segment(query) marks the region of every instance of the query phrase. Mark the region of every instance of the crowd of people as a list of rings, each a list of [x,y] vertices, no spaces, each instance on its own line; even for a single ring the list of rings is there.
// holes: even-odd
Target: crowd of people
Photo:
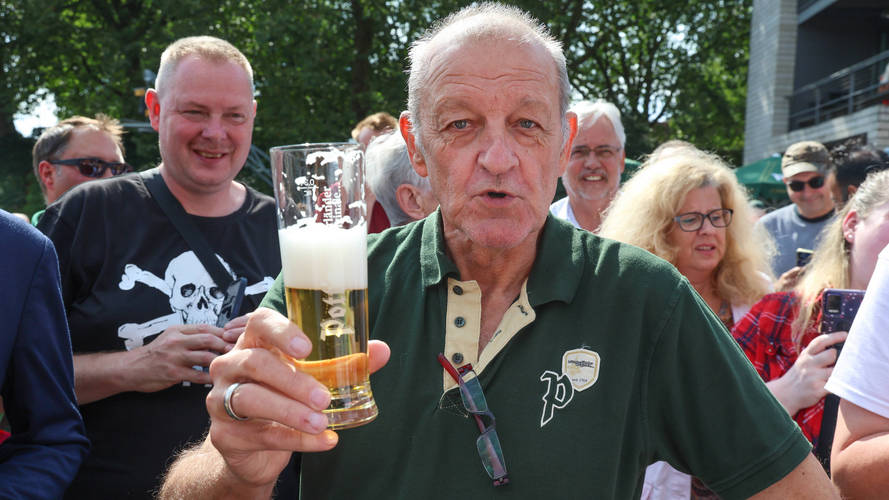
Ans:
[[[407,109],[397,118],[381,111],[359,122],[350,135],[366,149],[370,336],[368,356],[379,416],[372,424],[337,432],[326,429],[330,391],[279,354],[301,359],[311,352],[311,341],[286,316],[274,200],[235,180],[247,158],[257,109],[251,64],[237,48],[216,37],[178,39],[163,51],[155,84],[144,96],[151,124],[158,134],[161,164],[138,174],[125,162],[119,123],[109,117],[72,117],[45,131],[34,146],[33,169],[48,204],[29,224],[0,211],[0,239],[6,252],[0,346],[0,406],[9,433],[0,433],[0,498],[436,498],[504,496],[515,498],[585,497],[663,499],[720,498],[880,498],[888,491],[889,345],[882,334],[889,325],[889,163],[884,152],[868,146],[832,152],[813,140],[792,145],[783,153],[781,170],[791,203],[758,219],[757,207],[726,162],[690,143],[674,140],[657,147],[623,186],[627,141],[619,107],[602,100],[570,103],[571,89],[562,47],[537,20],[518,9],[487,2],[464,8],[437,23],[410,47]],[[474,373],[489,408],[479,426],[448,402],[459,401],[457,385],[436,361],[437,354]],[[822,332],[823,298],[828,289],[867,290],[851,331]],[[238,314],[223,314],[225,289],[243,281],[244,301]],[[496,430],[498,447],[482,446],[483,438]],[[560,178],[568,197],[552,200]],[[824,404],[829,391],[842,398],[838,405]]]

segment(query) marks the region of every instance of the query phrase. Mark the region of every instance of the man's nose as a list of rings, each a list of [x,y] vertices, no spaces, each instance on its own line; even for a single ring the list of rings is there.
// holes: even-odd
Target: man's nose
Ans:
[[[202,136],[208,138],[216,139],[224,137],[226,134],[224,124],[221,116],[211,115],[204,124]]]
[[[505,130],[487,130],[483,133],[482,146],[482,150],[479,156],[479,162],[482,167],[493,175],[498,175],[506,172],[518,165],[518,159],[514,149],[514,145]]]

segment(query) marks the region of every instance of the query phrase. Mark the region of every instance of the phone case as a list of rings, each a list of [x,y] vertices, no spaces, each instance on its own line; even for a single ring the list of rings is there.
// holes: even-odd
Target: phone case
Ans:
[[[839,331],[849,331],[855,316],[863,298],[864,294],[864,290],[832,289],[825,289],[822,294],[822,310],[821,333],[829,333]]]

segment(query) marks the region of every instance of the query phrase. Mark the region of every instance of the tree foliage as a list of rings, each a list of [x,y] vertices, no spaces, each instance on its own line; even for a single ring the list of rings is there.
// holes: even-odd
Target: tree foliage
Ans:
[[[33,104],[42,92],[53,94],[61,116],[102,112],[130,121],[145,121],[135,89],[145,87],[144,70],[155,71],[164,46],[182,36],[208,34],[227,39],[244,51],[254,66],[259,104],[253,143],[263,149],[285,143],[344,140],[354,124],[366,115],[381,110],[397,115],[406,105],[406,61],[409,44],[435,20],[470,2],[463,0],[212,0],[0,0],[0,137],[12,134],[12,114]],[[556,1],[516,0],[512,1],[545,22],[565,46],[571,80],[578,98],[606,98],[621,108],[628,137],[628,155],[635,158],[666,138],[682,138],[738,160],[741,152],[751,0],[560,0]],[[157,163],[156,136],[131,132],[127,139],[127,159],[142,169]],[[28,171],[0,157],[0,177],[13,168]],[[12,207],[0,192],[0,206]]]

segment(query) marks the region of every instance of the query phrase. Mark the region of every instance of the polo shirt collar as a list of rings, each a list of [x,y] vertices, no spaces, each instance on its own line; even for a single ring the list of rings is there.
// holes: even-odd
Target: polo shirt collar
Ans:
[[[527,287],[529,300],[532,307],[552,301],[571,303],[585,273],[584,266],[593,264],[586,261],[589,257],[580,241],[581,233],[569,224],[548,214],[538,242],[537,255],[530,274]],[[447,254],[443,236],[443,224],[439,208],[425,219],[421,238],[420,260],[422,280],[424,287],[436,286],[449,276],[460,279],[457,267]]]
[[[424,220],[421,238],[420,258],[421,276],[424,288],[437,285],[448,276],[458,277],[459,273],[455,263],[448,257],[443,237],[443,222],[441,217],[440,208],[438,208]]]
[[[546,220],[539,239],[536,259],[532,267],[527,286],[529,302],[533,308],[554,300],[569,303],[573,300],[585,271],[585,266],[592,265],[589,254],[585,252],[585,246],[579,241],[583,233],[575,229],[572,225],[549,214]]]

